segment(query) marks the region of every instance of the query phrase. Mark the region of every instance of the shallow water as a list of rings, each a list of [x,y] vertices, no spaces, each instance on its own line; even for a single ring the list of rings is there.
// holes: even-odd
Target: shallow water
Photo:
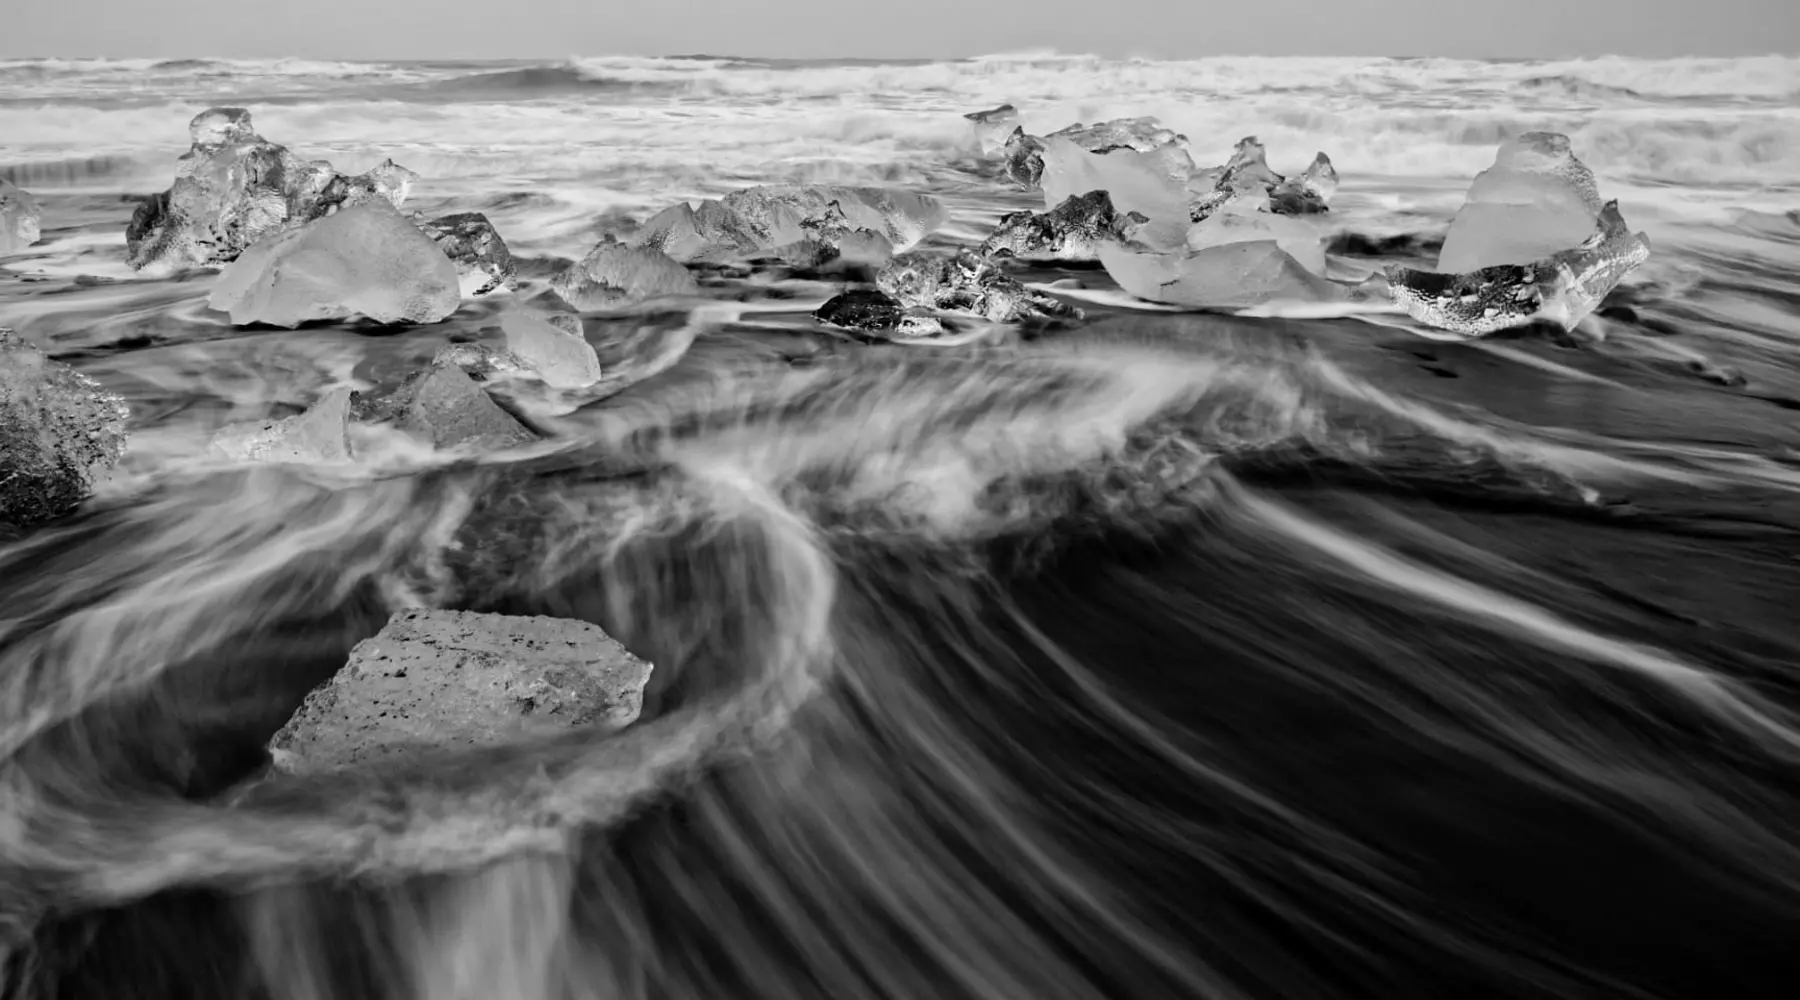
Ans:
[[[126,395],[135,419],[126,473],[83,515],[0,548],[0,930],[20,997],[805,998],[1787,997],[1800,967],[1800,755],[1792,598],[1800,578],[1800,386],[1791,357],[1800,322],[1800,60],[1486,64],[1430,60],[1227,60],[1174,64],[1034,56],[916,64],[594,59],[559,65],[0,64],[0,169],[43,198],[46,241],[0,274],[0,320]],[[1150,113],[1189,135],[1202,164],[1256,133],[1284,171],[1325,149],[1345,177],[1331,224],[1361,236],[1438,235],[1497,140],[1532,129],[1564,130],[1656,254],[1616,296],[1601,341],[1434,343],[1376,321],[1182,314],[1136,306],[1097,269],[1031,271],[1090,310],[1081,328],[942,350],[846,346],[805,318],[834,285],[715,274],[702,282],[714,304],[587,317],[590,336],[697,327],[697,345],[676,368],[599,403],[544,393],[514,400],[558,439],[533,453],[451,465],[374,437],[363,473],[217,467],[202,446],[223,421],[296,410],[335,384],[367,385],[494,327],[503,302],[469,305],[447,324],[397,333],[356,326],[236,331],[203,305],[211,277],[139,281],[121,259],[131,196],[165,186],[191,115],[211,103],[247,105],[268,138],[356,170],[390,156],[422,173],[417,207],[486,211],[539,282],[614,219],[749,182],[891,183],[940,194],[955,214],[933,245],[977,239],[1001,212],[1031,205],[971,154],[961,112],[1012,100],[1032,128]],[[592,619],[657,665],[642,722],[605,740],[582,734],[380,774],[240,788],[266,737],[396,607],[418,604]]]

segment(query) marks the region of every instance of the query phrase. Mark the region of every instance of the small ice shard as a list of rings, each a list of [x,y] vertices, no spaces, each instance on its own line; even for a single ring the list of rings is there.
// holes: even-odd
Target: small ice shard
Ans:
[[[1244,308],[1280,301],[1306,302],[1339,301],[1346,295],[1340,286],[1311,271],[1284,250],[1273,239],[1210,246],[1202,250],[1172,253],[1150,252],[1114,244],[1100,246],[1100,259],[1109,275],[1127,292],[1147,301],[1186,306],[1223,309]]]
[[[508,375],[532,375],[536,372],[526,361],[503,348],[480,342],[455,342],[438,349],[432,360],[433,364],[451,364],[462,370],[474,380],[485,381]]]
[[[13,331],[0,327],[0,522],[22,527],[60,517],[79,505],[117,464],[124,450],[129,413],[122,399],[69,365],[50,359]]]
[[[1019,114],[1012,104],[1003,104],[992,109],[964,114],[964,118],[972,123],[978,147],[983,155],[992,155],[1004,149],[1008,138],[1019,125]]]
[[[983,256],[1008,255],[1027,261],[1089,261],[1098,259],[1098,244],[1131,239],[1137,229],[1149,221],[1142,214],[1117,212],[1107,191],[1097,190],[1068,198],[1047,213],[1021,211],[1002,215],[996,228],[981,245],[978,252]]]
[[[1285,179],[1270,190],[1271,210],[1277,214],[1292,215],[1316,214],[1328,211],[1329,202],[1340,181],[1334,167],[1325,153],[1319,152],[1303,174]]]
[[[41,206],[33,196],[4,178],[0,178],[0,255],[17,252],[35,243],[41,236]]]
[[[136,269],[154,265],[163,269],[222,265],[233,260],[264,236],[373,199],[399,207],[417,175],[389,160],[361,176],[339,176],[326,161],[302,161],[284,147],[264,139],[254,131],[249,112],[241,108],[211,108],[190,121],[191,149],[179,159],[172,188],[141,201],[127,228],[127,262]]]
[[[632,247],[608,239],[599,243],[580,261],[550,279],[550,288],[568,304],[582,311],[618,308],[655,298],[699,295],[698,283],[686,268],[663,252],[647,247]]]
[[[573,334],[542,318],[521,312],[509,312],[500,317],[508,351],[528,364],[548,386],[567,389],[586,387],[600,380],[602,372],[595,350],[580,334]]]
[[[221,273],[209,299],[209,308],[228,312],[234,325],[257,323],[292,328],[309,321],[342,319],[360,315],[381,323],[435,323],[449,316],[461,305],[461,294],[456,267],[429,237],[384,201],[373,201],[340,210],[301,227],[277,232],[256,243]]]
[[[592,623],[575,620],[419,609],[396,612],[380,632],[355,646],[345,666],[327,683],[314,690],[268,745],[290,773],[306,774],[400,766],[436,752],[503,745],[517,740],[593,725],[612,731],[636,720],[652,668]]]
[[[845,221],[845,230],[867,230],[885,235],[898,253],[912,247],[948,221],[948,209],[934,196],[878,187],[850,187],[827,185],[765,185],[732,192],[721,200],[722,205],[744,219],[766,247],[779,246],[809,237],[804,221],[818,217],[835,202]]]
[[[854,289],[840,294],[823,303],[812,315],[817,322],[849,330],[868,331],[892,330],[898,326],[905,314],[905,307],[897,300],[881,291],[872,289]]]
[[[1537,322],[1552,322],[1568,332],[1590,315],[1627,274],[1647,260],[1651,251],[1647,235],[1630,231],[1614,200],[1602,205],[1595,229],[1580,246],[1558,252],[1528,264],[1500,264],[1461,274],[1435,273],[1391,265],[1384,271],[1392,299],[1422,323],[1471,339]]]
[[[352,391],[348,388],[338,388],[328,392],[301,414],[277,420],[254,421],[227,426],[215,434],[210,443],[211,451],[233,460],[252,462],[321,464],[350,461],[349,425]]]
[[[1043,154],[1045,143],[1041,138],[1027,134],[1020,128],[1015,128],[1002,148],[1007,176],[1024,189],[1030,191],[1039,188],[1044,167]]]
[[[514,286],[515,264],[507,246],[485,215],[471,212],[450,214],[418,224],[456,266],[463,297],[481,296]]]
[[[1437,270],[1446,273],[1463,273],[1503,264],[1530,264],[1579,245],[1593,233],[1602,204],[1593,173],[1573,155],[1567,135],[1531,131],[1501,145],[1491,167],[1477,175],[1452,223],[1439,256]]]
[[[1108,120],[1088,125],[1077,123],[1051,133],[1045,137],[1066,139],[1091,152],[1104,153],[1122,149],[1147,152],[1171,145],[1186,149],[1188,141],[1186,137],[1164,127],[1153,117]]]
[[[1029,320],[1080,320],[1083,312],[1052,296],[1028,289],[996,268],[991,261],[965,250],[954,253],[919,251],[898,255],[876,275],[876,286],[903,306],[974,314],[995,323]]]
[[[537,441],[537,436],[497,404],[460,366],[442,359],[390,389],[359,396],[354,405],[354,417],[369,423],[393,421],[400,429],[440,449],[499,450]]]
[[[1308,221],[1267,211],[1269,196],[1245,196],[1236,199],[1189,228],[1186,235],[1186,246],[1191,251],[1201,251],[1213,247],[1237,243],[1272,241],[1309,271],[1322,276],[1326,271],[1326,235],[1322,228]]]
[[[1090,152],[1065,139],[1045,139],[1041,182],[1046,208],[1053,209],[1069,198],[1097,190],[1106,190],[1116,211],[1140,214],[1148,221],[1136,231],[1135,239],[1148,245],[1164,249],[1180,246],[1190,221],[1187,181],[1194,165],[1186,152],[1176,146],[1164,146],[1148,153],[1122,149],[1103,154]]]

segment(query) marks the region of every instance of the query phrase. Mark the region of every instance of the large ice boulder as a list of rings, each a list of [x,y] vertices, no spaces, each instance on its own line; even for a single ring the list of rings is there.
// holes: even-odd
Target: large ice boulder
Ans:
[[[1321,275],[1325,274],[1327,235],[1323,228],[1307,220],[1273,213],[1268,195],[1252,196],[1247,195],[1232,201],[1189,228],[1186,235],[1186,246],[1191,252],[1236,243],[1271,241],[1309,271]]]
[[[33,196],[4,178],[0,178],[0,255],[17,252],[36,242],[41,236],[41,206]]]
[[[1116,211],[1138,213],[1148,221],[1136,231],[1136,240],[1164,250],[1180,246],[1190,223],[1188,181],[1194,165],[1185,150],[1169,144],[1145,153],[1123,148],[1105,154],[1091,152],[1066,139],[1048,137],[1044,142],[1041,185],[1047,209],[1053,209],[1069,198],[1097,190],[1106,190]]]
[[[1477,175],[1452,223],[1438,259],[1438,271],[1446,273],[1471,272],[1498,265],[1529,264],[1580,245],[1594,233],[1602,206],[1593,172],[1574,156],[1567,135],[1531,131],[1500,145],[1492,167]]]
[[[515,282],[516,265],[506,244],[486,216],[479,212],[451,214],[428,220],[414,218],[421,230],[434,241],[456,267],[462,292],[465,297],[477,297],[512,288]]]
[[[91,495],[98,482],[118,463],[124,449],[128,412],[122,400],[67,364],[54,361],[12,331],[0,327],[0,523],[24,526],[60,517]]]
[[[1345,297],[1343,288],[1314,272],[1283,250],[1274,239],[1219,244],[1196,250],[1171,253],[1113,244],[1100,246],[1100,259],[1108,274],[1127,292],[1146,301],[1200,308],[1238,309],[1278,302],[1307,302],[1338,301]]]
[[[1435,273],[1392,265],[1384,271],[1392,298],[1422,323],[1466,339],[1539,322],[1549,322],[1569,331],[1591,314],[1628,273],[1643,263],[1651,253],[1647,235],[1630,231],[1615,200],[1602,206],[1594,231],[1578,246],[1527,264],[1499,264],[1460,274]]]
[[[632,247],[607,238],[595,246],[583,258],[552,278],[549,286],[563,300],[578,310],[587,311],[617,308],[655,298],[699,295],[699,284],[685,267],[665,253],[650,247]]]
[[[257,323],[292,328],[307,322],[363,316],[381,323],[433,323],[450,316],[462,301],[456,267],[430,237],[382,200],[347,207],[296,229],[284,229],[259,240],[221,273],[208,302],[212,309],[228,312],[234,325]]]
[[[657,251],[680,263],[737,255],[767,248],[746,220],[716,199],[704,199],[696,206],[683,202],[663,210],[648,220],[630,240],[630,245]],[[799,219],[792,221],[797,228]]]
[[[371,200],[382,200],[397,208],[404,201],[417,175],[389,160],[362,175],[340,176],[327,161],[302,161],[283,146],[267,141],[253,130],[250,113],[243,108],[212,108],[190,121],[191,148],[178,162],[172,187],[141,202],[127,228],[127,262],[134,268],[176,269],[192,266],[218,266],[230,262],[265,235]]]
[[[588,621],[417,609],[396,612],[380,632],[355,646],[346,665],[327,683],[314,690],[269,745],[278,771],[309,774],[351,769],[402,766],[419,756],[470,748],[483,748],[590,726],[609,732],[636,720],[652,667]]]

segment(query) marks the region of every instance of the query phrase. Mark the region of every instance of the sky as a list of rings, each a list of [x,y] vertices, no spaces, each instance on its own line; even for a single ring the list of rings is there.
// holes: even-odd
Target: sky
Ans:
[[[1198,0],[786,0],[14,0],[0,20],[0,57],[54,56],[375,59],[562,58],[577,55],[698,53],[774,57],[946,58],[1046,48],[1068,53],[1184,58],[1214,55],[1395,55],[1482,58],[1800,54],[1800,0],[1237,0],[1227,3]]]

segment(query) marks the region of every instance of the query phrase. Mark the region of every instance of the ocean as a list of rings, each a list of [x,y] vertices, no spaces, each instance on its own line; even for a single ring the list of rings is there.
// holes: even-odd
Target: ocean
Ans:
[[[901,1000],[1788,998],[1800,976],[1800,419],[1800,58],[1474,62],[1426,58],[1133,60],[1023,52],[955,62],[591,57],[546,62],[0,61],[0,173],[43,202],[43,241],[0,265],[0,323],[123,396],[133,415],[122,471],[77,515],[0,542],[0,993],[10,999]],[[238,329],[206,307],[206,273],[147,279],[125,265],[124,229],[139,197],[167,188],[195,113],[243,106],[265,138],[353,173],[391,158],[421,175],[406,209],[486,213],[536,284],[609,232],[674,203],[762,183],[880,184],[939,196],[951,214],[926,248],[977,243],[1006,211],[1045,207],[977,151],[965,112],[1014,103],[1028,132],[1145,114],[1184,134],[1202,167],[1254,134],[1284,175],[1326,151],[1343,179],[1330,211],[1334,277],[1430,261],[1470,181],[1514,135],[1560,131],[1654,249],[1581,339],[1526,333],[1447,343],[1376,316],[1203,313],[1135,301],[1096,267],[1022,267],[1020,277],[1087,310],[1075,326],[944,347],[854,345],[823,335],[808,313],[841,287],[826,279],[708,273],[701,303],[587,315],[589,338],[693,335],[676,367],[597,402],[542,391],[510,402],[552,440],[521,455],[452,461],[371,437],[361,471],[224,465],[205,446],[222,424],[298,412],[332,386],[377,384],[495,326],[508,297],[470,302],[442,325]],[[245,789],[275,728],[397,607],[420,605],[588,619],[656,665],[640,722],[604,740],[580,733],[430,760],[406,771]]]

